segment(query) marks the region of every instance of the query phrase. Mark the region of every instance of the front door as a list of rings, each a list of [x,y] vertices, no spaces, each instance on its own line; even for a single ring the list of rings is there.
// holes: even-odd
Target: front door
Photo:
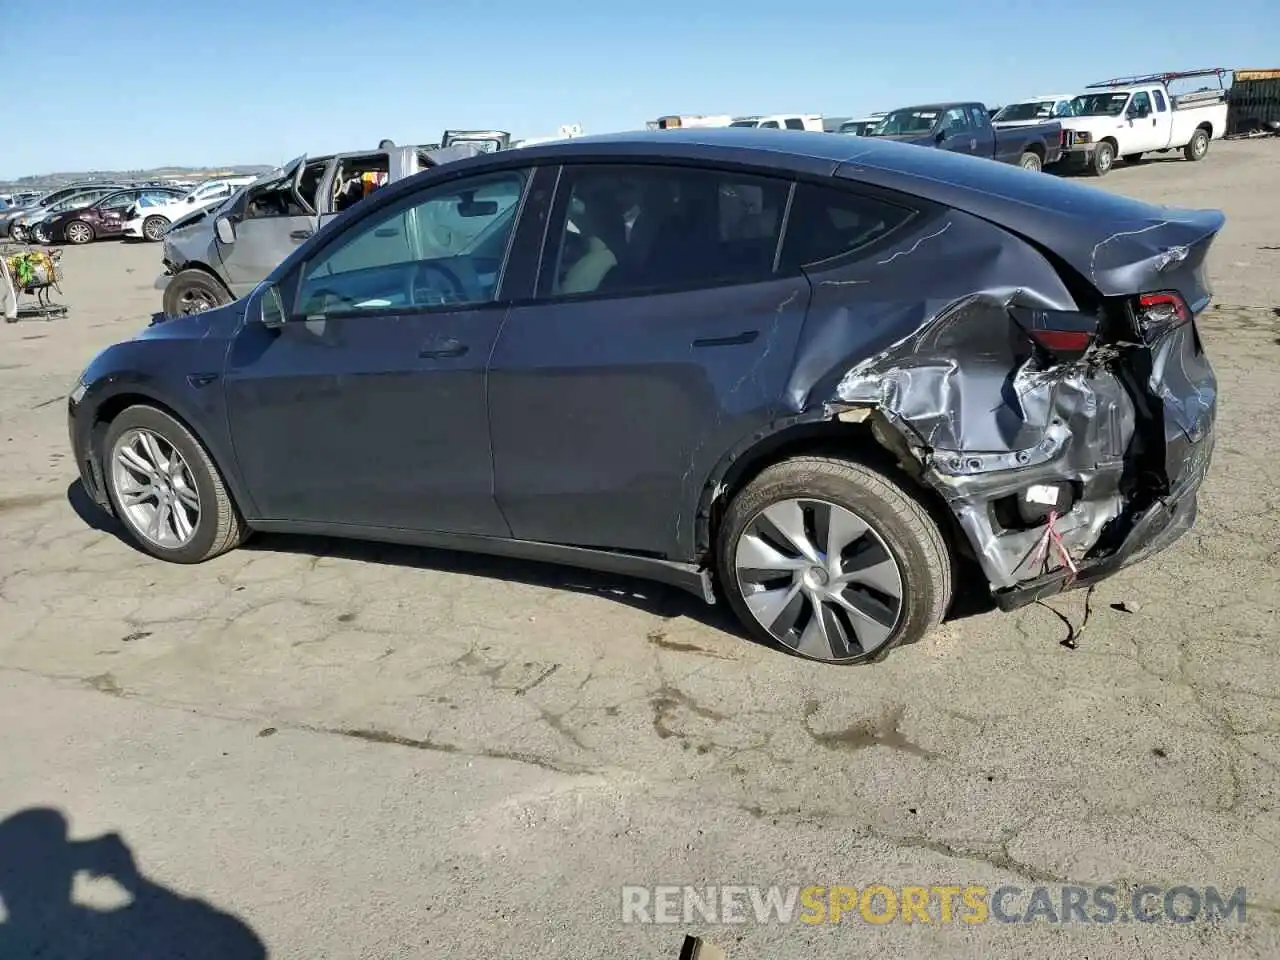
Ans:
[[[775,273],[775,254],[791,183],[714,169],[631,165],[566,167],[552,209],[536,298],[511,309],[494,352],[488,380],[496,496],[516,538],[676,557],[691,551],[695,505],[703,482],[724,450],[776,418],[811,291],[804,276]]]
[[[939,146],[948,151],[972,155],[978,151],[978,137],[965,108],[960,105],[946,110],[940,120],[940,129],[944,136]]]
[[[1134,94],[1126,110],[1126,118],[1129,129],[1125,147],[1129,153],[1138,153],[1167,147],[1168,131],[1161,124],[1150,93],[1146,91],[1140,91]]]
[[[282,328],[271,329],[253,321],[257,304],[250,302],[247,322],[232,350],[225,378],[232,436],[243,473],[263,519],[505,537],[509,530],[493,498],[485,369],[506,310],[497,295],[501,262],[513,230],[527,174],[512,170],[424,188],[389,205],[376,205],[279,282],[284,296],[299,291]],[[418,227],[444,207],[487,228],[478,243],[442,248]],[[484,187],[490,200],[478,204],[467,195]]]
[[[123,230],[126,212],[142,199],[143,191],[131,191],[110,197],[98,206],[98,222],[95,229],[95,234],[99,237],[119,236]]]
[[[328,164],[324,159],[307,164],[300,164],[283,179],[260,185],[249,191],[239,200],[232,214],[235,221],[235,238],[231,243],[215,240],[223,266],[224,274],[232,293],[237,297],[245,295],[264,279],[300,245],[312,236],[318,227],[318,219],[314,205],[315,195]]]

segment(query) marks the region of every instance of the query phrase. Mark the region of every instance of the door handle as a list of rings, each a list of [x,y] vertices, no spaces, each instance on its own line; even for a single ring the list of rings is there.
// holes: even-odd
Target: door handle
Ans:
[[[312,236],[312,231],[300,229],[299,230],[295,230],[290,233],[290,238],[296,241],[304,241]]]
[[[759,334],[758,330],[748,330],[732,336],[694,339],[693,346],[697,348],[748,344],[756,340]]]
[[[420,359],[432,359],[453,358],[461,356],[467,353],[470,347],[454,339],[450,339],[423,348],[418,355]]]

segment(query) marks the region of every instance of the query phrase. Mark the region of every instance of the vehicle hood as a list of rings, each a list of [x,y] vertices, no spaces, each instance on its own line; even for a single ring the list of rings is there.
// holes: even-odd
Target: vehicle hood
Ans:
[[[238,301],[231,304],[196,314],[172,317],[156,313],[149,325],[140,331],[132,338],[137,341],[228,339],[234,335],[243,316],[244,304]]]
[[[1068,117],[1060,118],[1059,123],[1064,129],[1085,130],[1103,126],[1112,127],[1125,125],[1125,119],[1121,116],[1112,117],[1108,116],[1098,115],[1096,116]]]

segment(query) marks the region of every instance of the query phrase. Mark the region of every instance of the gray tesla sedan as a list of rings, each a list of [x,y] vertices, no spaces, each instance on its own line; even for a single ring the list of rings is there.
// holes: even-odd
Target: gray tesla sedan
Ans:
[[[246,298],[207,312],[158,322],[93,358],[69,397],[70,438],[85,487],[144,550],[164,560],[195,564],[234,547],[254,531],[283,531],[406,542],[555,562],[666,581],[730,606],[749,632],[804,657],[841,664],[873,660],[926,634],[949,610],[960,569],[976,570],[1004,609],[1095,581],[1169,544],[1190,527],[1213,448],[1216,382],[1196,325],[1210,298],[1204,258],[1225,220],[1219,212],[1160,208],[982,159],[861,138],[791,131],[687,130],[583,138],[458,161],[386,187],[309,238]]]

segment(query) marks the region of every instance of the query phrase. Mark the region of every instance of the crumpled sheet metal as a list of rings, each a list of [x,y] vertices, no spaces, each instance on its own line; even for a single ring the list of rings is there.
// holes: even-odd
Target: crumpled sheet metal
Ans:
[[[1119,488],[1125,470],[1124,457],[1135,432],[1135,409],[1122,383],[1107,367],[1115,358],[1102,351],[1075,362],[1043,367],[1007,310],[1019,294],[1002,292],[962,299],[894,347],[848,371],[835,390],[834,403],[873,407],[898,429],[919,463],[921,478],[942,495],[958,519],[993,589],[1004,589],[1047,573],[1063,563],[1055,551],[1037,552],[1048,528],[1002,529],[991,507],[994,500],[1020,493],[1032,484],[1070,482],[1081,496],[1054,525],[1063,545],[1077,562],[1086,555],[1125,506]]]

